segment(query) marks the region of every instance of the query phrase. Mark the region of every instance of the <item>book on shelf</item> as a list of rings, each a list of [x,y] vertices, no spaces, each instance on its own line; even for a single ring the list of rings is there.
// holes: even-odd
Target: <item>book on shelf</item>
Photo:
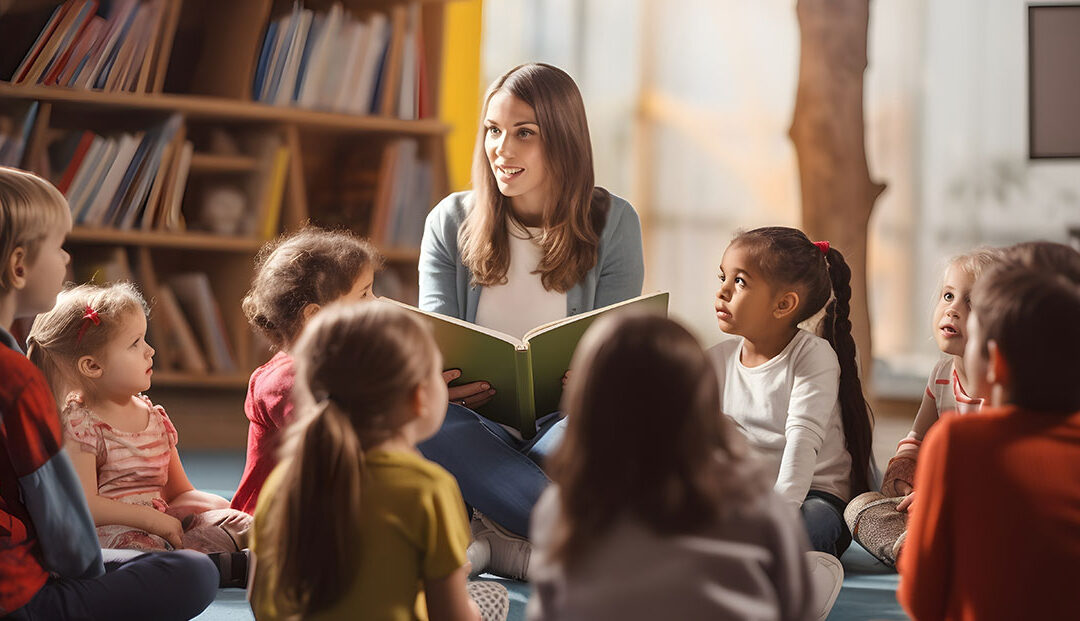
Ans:
[[[0,116],[0,165],[14,167],[19,167],[23,159],[24,152],[40,106],[36,100],[23,106],[22,111],[10,116]]]
[[[253,98],[260,102],[356,114],[379,114],[413,119],[430,110],[420,102],[424,95],[421,81],[425,76],[419,3],[390,7],[389,13],[374,11],[361,16],[350,14],[339,1],[326,12],[315,12],[294,3],[292,11],[270,22],[258,50],[252,85]]]
[[[57,7],[11,77],[12,83],[56,85],[86,89],[90,88],[111,91],[147,92],[152,68],[157,58],[157,45],[166,11],[165,0],[117,0],[100,3],[96,0],[69,0]]]
[[[184,315],[193,327],[211,369],[216,372],[235,372],[237,367],[219,307],[214,297],[209,278],[204,272],[192,272],[175,275],[168,279],[168,285],[179,303]]]
[[[419,246],[422,237],[424,221],[432,206],[431,201],[434,179],[434,172],[431,163],[418,158],[419,145],[415,139],[407,138],[392,141],[384,149],[378,173],[369,236],[373,242],[381,246],[415,248]]]
[[[172,346],[171,327],[166,313],[158,312],[160,290],[157,275],[149,249],[145,247],[140,247],[134,250],[133,259],[135,275],[148,306],[151,310],[151,315],[147,327],[147,340],[155,350],[154,361],[155,366],[160,369],[174,369],[178,367],[177,350]]]
[[[527,439],[536,434],[535,418],[558,410],[562,391],[562,380],[570,365],[573,352],[584,333],[599,317],[616,312],[639,312],[666,315],[668,307],[668,292],[648,294],[588,312],[564,318],[532,329],[519,338],[452,317],[421,310],[412,306],[384,298],[387,303],[394,304],[415,314],[432,327],[434,338],[442,354],[444,369],[460,369],[462,375],[450,385],[457,385],[478,381],[487,381],[497,391],[491,401],[477,409],[478,413],[494,421],[518,430]]]
[[[209,369],[206,359],[201,351],[193,329],[187,320],[175,295],[166,283],[158,283],[155,295],[156,302],[151,312],[157,311],[150,320],[166,323],[167,347],[172,350],[171,361],[175,368],[196,374],[206,374]]]
[[[117,136],[99,136],[87,131],[69,133],[61,142],[77,141],[77,146],[70,150],[64,148],[50,149],[52,169],[63,172],[58,185],[69,201],[75,223],[82,226],[109,227],[127,230],[140,226],[145,213],[156,214],[159,210],[157,204],[147,204],[152,188],[162,183],[158,178],[170,174],[171,166],[163,166],[163,154],[181,130],[181,116],[173,114],[164,122],[150,128],[145,132],[123,133]]]

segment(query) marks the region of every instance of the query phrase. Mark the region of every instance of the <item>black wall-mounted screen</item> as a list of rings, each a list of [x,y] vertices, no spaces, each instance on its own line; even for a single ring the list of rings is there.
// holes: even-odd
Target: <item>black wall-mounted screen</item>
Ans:
[[[1039,4],[1028,6],[1028,51],[1029,157],[1033,159],[1044,158],[1080,158],[1080,4]]]

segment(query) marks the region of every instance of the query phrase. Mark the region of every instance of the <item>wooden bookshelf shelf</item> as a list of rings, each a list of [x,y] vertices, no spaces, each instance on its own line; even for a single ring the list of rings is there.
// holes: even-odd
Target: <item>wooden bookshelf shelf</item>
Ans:
[[[255,171],[257,167],[257,159],[249,156],[237,156],[202,153],[194,153],[191,162],[191,172],[200,172],[243,173]]]
[[[244,253],[249,254],[256,252],[264,242],[258,239],[229,237],[199,232],[131,231],[97,228],[84,228],[80,227],[73,230],[68,236],[68,241],[89,244],[141,246]]]
[[[385,117],[349,115],[197,95],[110,93],[52,86],[18,85],[2,82],[0,86],[0,98],[48,102],[56,106],[75,106],[81,113],[96,110],[111,111],[151,111],[165,113],[180,113],[191,119],[294,124],[302,128],[338,132],[377,133],[412,136],[441,136],[448,133],[450,126],[435,119],[405,120]]]
[[[247,387],[249,379],[248,374],[212,374],[200,375],[180,372],[164,371],[159,372],[155,371],[152,378],[152,385],[157,387],[184,388],[200,388],[243,389]]]
[[[420,253],[419,249],[407,248],[380,248],[381,253],[388,262],[401,263],[417,263],[420,257]]]

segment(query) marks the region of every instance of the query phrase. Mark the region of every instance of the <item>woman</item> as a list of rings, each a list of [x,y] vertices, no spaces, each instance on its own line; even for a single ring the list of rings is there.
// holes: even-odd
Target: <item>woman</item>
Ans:
[[[640,222],[631,204],[594,185],[591,145],[583,101],[574,80],[562,70],[542,63],[516,66],[494,82],[485,96],[474,157],[471,191],[452,194],[439,203],[428,216],[421,249],[419,285],[420,307],[519,336],[540,324],[633,298],[641,293],[644,272]],[[473,524],[476,541],[491,543],[490,568],[513,577],[524,577],[527,567],[528,516],[548,481],[539,464],[554,447],[562,431],[556,414],[539,419],[537,435],[527,443],[471,410],[488,402],[499,387],[475,382],[450,389],[446,422],[436,436],[419,446],[425,455],[456,475],[466,501],[487,518]],[[489,565],[483,545],[472,548],[474,571]],[[520,539],[510,560],[504,555],[507,541],[499,525]],[[460,376],[458,369],[445,372],[448,382]]]

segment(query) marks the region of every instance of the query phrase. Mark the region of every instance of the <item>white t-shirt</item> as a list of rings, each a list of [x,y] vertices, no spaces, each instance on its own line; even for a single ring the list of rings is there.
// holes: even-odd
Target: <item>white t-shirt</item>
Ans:
[[[810,489],[830,493],[844,500],[850,500],[850,479],[851,458],[846,449],[838,393],[840,367],[834,350],[827,341],[805,330],[800,330],[780,354],[757,367],[749,368],[741,363],[743,338],[728,339],[708,350],[717,368],[722,397],[722,411],[734,421],[762,460],[768,474],[775,477],[775,491],[791,506],[800,507]]]
[[[538,228],[525,228],[511,221],[509,238],[510,262],[506,276],[507,284],[484,287],[479,298],[476,315],[476,324],[506,333],[519,338],[535,327],[567,317],[566,292],[547,291],[542,285],[539,273],[535,273],[542,257],[542,250],[537,241],[542,230]]]

